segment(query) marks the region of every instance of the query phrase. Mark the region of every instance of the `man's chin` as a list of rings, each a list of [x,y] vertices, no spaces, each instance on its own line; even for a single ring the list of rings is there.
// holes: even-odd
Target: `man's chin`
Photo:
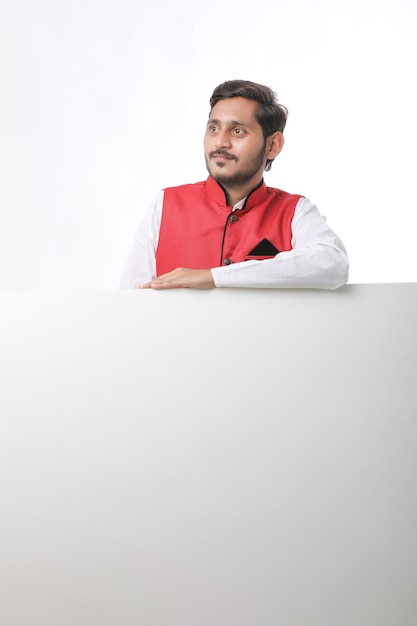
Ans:
[[[224,187],[230,188],[241,185],[243,181],[238,177],[220,172],[211,173],[212,178],[218,183]]]
[[[239,174],[227,172],[227,168],[226,167],[228,163],[223,161],[218,163],[210,163],[210,166],[207,162],[207,169],[212,178],[218,183],[223,186],[228,187],[239,186],[245,182],[245,177],[243,177]]]
[[[234,177],[234,173],[230,173],[230,169],[227,167],[229,163],[224,161],[219,162],[211,163],[209,168],[207,168],[212,177],[215,179],[218,177],[224,178],[225,180]]]

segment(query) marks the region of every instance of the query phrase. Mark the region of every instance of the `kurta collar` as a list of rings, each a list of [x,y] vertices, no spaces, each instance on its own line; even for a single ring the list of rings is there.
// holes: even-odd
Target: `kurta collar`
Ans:
[[[263,179],[261,182],[254,190],[250,192],[246,198],[236,204],[232,209],[249,209],[263,202],[267,195],[267,188]],[[206,182],[206,188],[208,196],[217,203],[227,207],[225,193],[220,184],[215,181],[213,177],[210,174]]]

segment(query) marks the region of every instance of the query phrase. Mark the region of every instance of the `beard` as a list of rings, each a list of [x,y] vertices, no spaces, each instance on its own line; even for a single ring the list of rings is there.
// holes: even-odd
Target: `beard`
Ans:
[[[216,158],[211,155],[223,152],[227,157],[228,153],[226,151],[218,150],[205,156],[207,170],[212,177],[220,184],[227,188],[235,188],[244,185],[249,181],[264,167],[264,163],[266,146],[266,140],[263,146],[252,158],[245,168],[246,169],[239,170],[232,174],[228,174],[219,172],[213,173],[210,163],[211,158]],[[222,162],[218,162],[218,167],[223,168],[226,164]],[[232,157],[236,162],[240,161],[236,157]]]

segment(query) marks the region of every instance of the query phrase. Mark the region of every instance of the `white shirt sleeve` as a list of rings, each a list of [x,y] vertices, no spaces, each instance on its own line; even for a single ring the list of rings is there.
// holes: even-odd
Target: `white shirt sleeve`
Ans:
[[[147,210],[135,236],[131,250],[126,263],[119,287],[121,289],[135,289],[139,288],[156,276],[156,263],[155,256],[159,238],[159,234],[162,212],[164,193],[162,190],[154,199]]]
[[[349,265],[346,251],[342,243],[335,233],[327,226],[325,217],[321,216],[316,206],[311,203],[307,198],[301,198],[297,204],[292,223],[292,250],[280,253],[273,258],[259,261],[246,261],[211,269],[216,287],[283,288],[303,288],[336,289],[347,282]]]

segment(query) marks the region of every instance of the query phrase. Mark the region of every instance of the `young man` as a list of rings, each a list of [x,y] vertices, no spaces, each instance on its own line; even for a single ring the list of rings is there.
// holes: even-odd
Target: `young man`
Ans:
[[[266,186],[263,180],[263,171],[268,170],[285,143],[283,135],[288,110],[280,104],[271,88],[249,81],[235,80],[226,82],[216,87],[210,100],[211,107],[204,140],[205,157],[209,176],[205,182],[164,189],[154,200],[137,232],[120,285],[121,289],[138,288],[162,289],[180,287],[204,288],[223,287],[321,288],[334,289],[346,283],[348,276],[348,260],[342,241],[327,227],[325,219],[308,199]]]

